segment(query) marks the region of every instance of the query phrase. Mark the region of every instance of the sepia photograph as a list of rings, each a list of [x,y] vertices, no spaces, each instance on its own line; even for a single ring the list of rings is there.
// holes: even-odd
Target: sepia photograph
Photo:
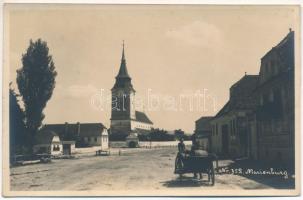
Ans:
[[[59,4],[5,3],[4,7],[3,76],[3,118],[2,149],[3,196],[210,196],[295,196],[300,194],[300,126],[301,48],[300,5],[218,5],[186,4]]]

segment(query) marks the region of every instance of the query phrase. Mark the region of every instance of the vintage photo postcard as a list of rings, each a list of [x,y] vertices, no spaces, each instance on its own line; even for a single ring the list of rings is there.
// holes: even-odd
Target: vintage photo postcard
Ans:
[[[300,48],[300,5],[187,5],[49,4],[4,4],[3,116],[3,196],[277,196],[292,196],[300,194],[300,82],[301,77]]]

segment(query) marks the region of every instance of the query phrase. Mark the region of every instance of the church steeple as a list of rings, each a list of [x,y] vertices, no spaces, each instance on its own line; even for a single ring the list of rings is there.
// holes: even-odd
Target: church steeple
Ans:
[[[133,87],[131,83],[131,77],[129,76],[126,64],[125,53],[125,47],[124,42],[123,40],[122,51],[121,63],[120,66],[119,71],[116,77],[116,81],[114,86],[113,89],[122,88],[126,88],[130,89],[134,91]]]
[[[127,70],[125,56],[124,44],[124,40],[123,39],[122,55],[120,67],[118,74],[116,77],[117,78],[130,78],[130,77]]]

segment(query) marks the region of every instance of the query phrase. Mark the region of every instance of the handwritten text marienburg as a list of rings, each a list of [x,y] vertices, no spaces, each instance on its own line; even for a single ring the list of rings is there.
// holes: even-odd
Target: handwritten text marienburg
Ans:
[[[244,175],[263,175],[276,176],[280,176],[286,179],[290,178],[289,177],[287,170],[277,170],[272,168],[268,169],[254,169],[246,168],[248,169],[238,168],[230,168],[227,167],[219,169],[219,173],[227,174]]]

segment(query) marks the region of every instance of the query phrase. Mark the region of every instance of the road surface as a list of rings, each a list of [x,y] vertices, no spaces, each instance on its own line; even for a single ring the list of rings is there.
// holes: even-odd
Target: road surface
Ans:
[[[46,164],[36,164],[11,168],[11,190],[18,191],[24,191],[33,190],[37,191],[56,190],[76,190],[80,191],[87,190],[136,190],[149,190],[166,189],[187,188],[192,190],[197,189],[253,189],[268,189],[272,186],[242,176],[231,174],[216,174],[216,181],[215,186],[211,186],[206,182],[207,176],[205,175],[201,181],[192,178],[192,174],[188,174],[181,182],[178,176],[173,173],[176,150],[175,148],[164,148],[162,149],[148,149],[136,151],[119,156],[119,155],[98,157],[92,156],[83,157],[75,159],[68,159],[54,160],[50,163]],[[232,161],[219,161],[220,166],[225,165]]]

